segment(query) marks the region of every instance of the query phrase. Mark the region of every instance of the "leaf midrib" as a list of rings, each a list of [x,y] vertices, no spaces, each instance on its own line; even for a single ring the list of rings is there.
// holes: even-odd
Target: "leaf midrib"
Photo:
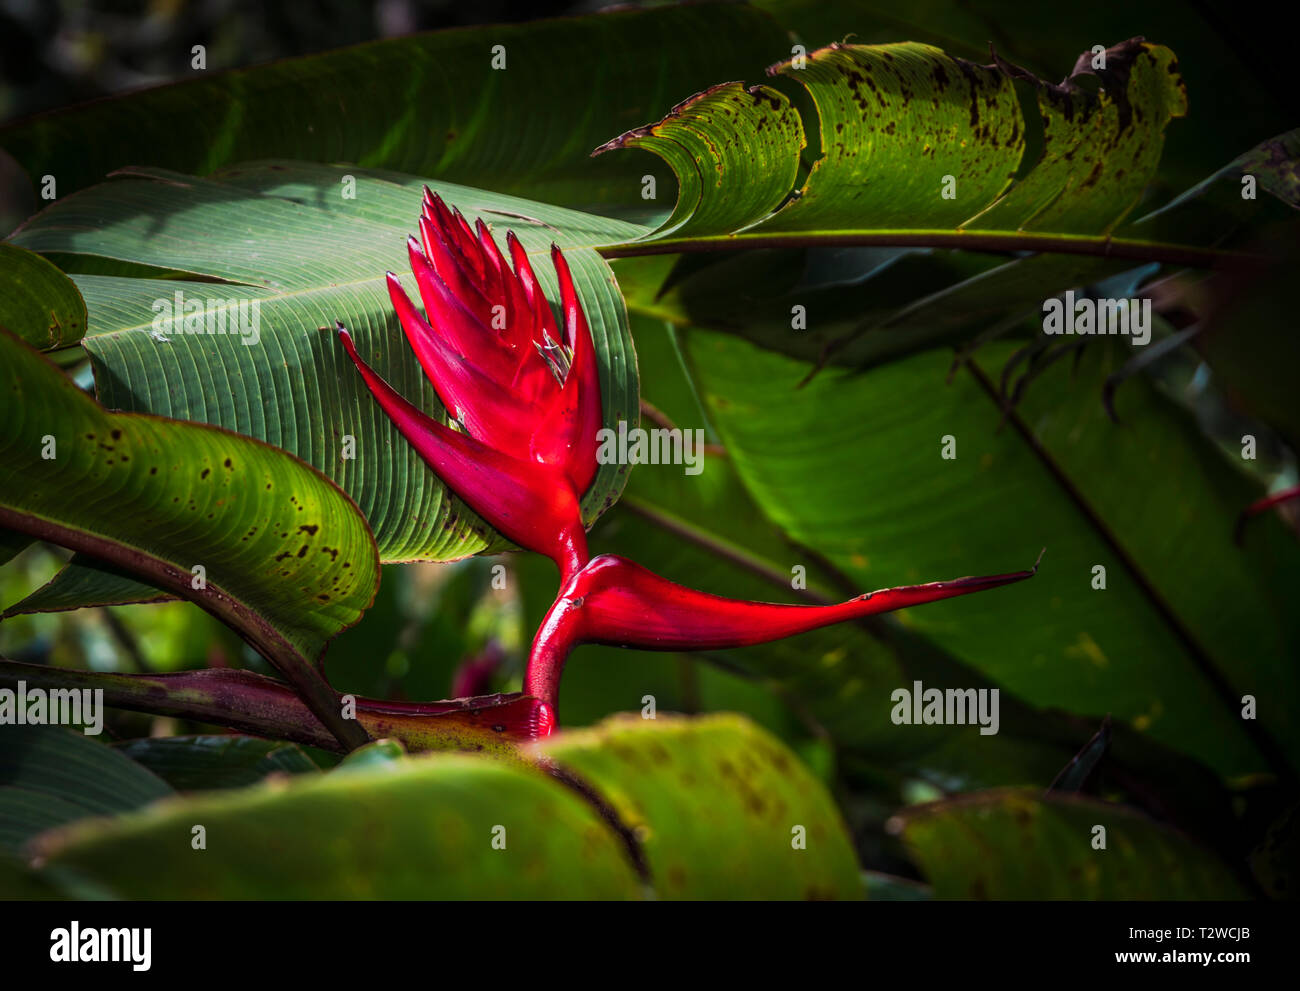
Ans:
[[[1123,541],[1104,521],[1064,467],[1038,439],[1016,409],[1006,409],[995,386],[976,363],[969,358],[960,364],[979,386],[980,392],[1010,423],[1031,455],[1048,471],[1058,488],[1076,508],[1088,525],[1115,555],[1134,580],[1143,598],[1183,647],[1214,695],[1235,718],[1240,708],[1239,696],[1221,670],[1208,649],[1186,624],[1172,605],[1164,598]],[[1240,720],[1244,732],[1280,779],[1295,782],[1298,776],[1284,750],[1258,720]]]
[[[714,251],[831,246],[934,247],[997,253],[1019,251],[1085,255],[1161,262],[1198,268],[1209,267],[1228,261],[1247,262],[1258,260],[1255,255],[1227,250],[1111,236],[1068,234],[1041,234],[1018,231],[966,231],[950,229],[870,230],[847,230],[733,234],[631,241],[594,248],[605,259]]]

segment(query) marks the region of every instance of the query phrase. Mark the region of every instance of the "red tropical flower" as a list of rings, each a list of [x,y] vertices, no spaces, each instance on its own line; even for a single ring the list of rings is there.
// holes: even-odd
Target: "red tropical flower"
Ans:
[[[510,539],[553,558],[566,578],[589,559],[578,504],[596,474],[596,440],[602,416],[598,365],[588,325],[564,254],[552,244],[551,257],[557,275],[564,328],[562,333],[521,243],[511,231],[506,238],[514,269],[502,255],[488,227],[480,219],[473,227],[426,188],[420,227],[422,242],[410,237],[407,250],[427,317],[420,314],[393,273],[387,273],[388,292],[410,345],[450,416],[462,429],[445,426],[401,397],[360,358],[348,332],[339,324],[340,337],[375,398],[433,470],[486,521]]]
[[[602,422],[599,371],[590,331],[563,252],[552,246],[564,327],[562,334],[522,246],[512,233],[507,235],[508,263],[482,220],[473,226],[426,189],[419,241],[408,240],[410,261],[426,314],[422,316],[392,273],[387,273],[390,296],[410,345],[458,429],[439,423],[399,395],[360,358],[348,332],[339,324],[340,338],[381,407],[441,479],[493,527],[523,547],[549,555],[561,569],[561,590],[534,639],[523,687],[546,715],[528,730],[540,736],[551,732],[562,667],[572,648],[585,642],[658,650],[703,650],[754,645],[844,621],[979,591],[1029,578],[1036,570],[881,590],[836,605],[807,606],[733,600],[685,588],[625,559],[606,554],[591,560],[578,504],[596,474],[597,435]]]

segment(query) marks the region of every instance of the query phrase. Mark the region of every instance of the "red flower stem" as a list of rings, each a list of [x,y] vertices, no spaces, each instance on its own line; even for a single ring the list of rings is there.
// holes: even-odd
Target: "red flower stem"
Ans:
[[[536,633],[524,671],[524,692],[545,701],[553,708],[558,710],[559,687],[564,665],[573,649],[583,642],[581,624],[571,587],[581,576],[580,572],[570,577],[567,583],[562,583],[561,590]]]

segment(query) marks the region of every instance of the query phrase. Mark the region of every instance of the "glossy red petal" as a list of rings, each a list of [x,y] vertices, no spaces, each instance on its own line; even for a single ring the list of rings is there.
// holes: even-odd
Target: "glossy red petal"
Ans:
[[[1027,579],[1034,571],[966,578],[878,590],[832,606],[798,605],[736,600],[697,591],[674,583],[630,561],[605,556],[589,568],[584,619],[585,636],[594,642],[608,642],[661,650],[729,648],[768,642],[836,623],[950,598]]]
[[[494,304],[505,305],[509,310],[509,303],[502,270],[507,268],[486,224],[480,218],[475,221],[473,228],[475,239],[484,261],[484,292]]]
[[[599,368],[589,325],[573,281],[570,267],[561,250],[552,244],[552,258],[558,277],[563,315],[565,320],[565,343],[571,350],[571,366],[563,391],[562,408],[572,417],[567,423],[570,448],[565,467],[577,491],[584,494],[597,472],[597,435],[603,421]]]
[[[470,268],[471,273],[487,295],[487,260],[480,245],[463,213],[457,208],[452,208],[452,223],[450,231]]]
[[[445,338],[433,330],[416,309],[393,273],[387,273],[387,288],[399,320],[414,353],[445,406],[453,417],[463,423],[471,436],[503,452],[526,459],[530,448],[533,421],[537,412],[500,386],[455,351]]]
[[[486,296],[484,284],[484,260],[481,249],[463,216],[458,210],[448,207],[438,194],[430,193],[425,204],[424,217],[448,247],[472,283]]]
[[[543,402],[558,392],[558,385],[553,374],[538,353],[534,342],[542,343],[547,335],[557,341],[561,338],[550,306],[530,264],[526,251],[512,231],[507,236],[507,243],[520,287],[529,306],[531,320],[520,324],[518,330],[512,330],[512,341],[521,345],[520,364],[512,386],[531,402]]]
[[[491,323],[491,304],[469,272],[458,253],[428,217],[421,217],[419,225],[424,252],[435,273],[445,284],[453,295],[486,327]]]
[[[531,309],[535,311],[541,306],[546,305],[544,295],[522,244],[511,230],[507,234],[507,244],[517,278]]]
[[[502,254],[489,228],[483,221],[479,219],[476,223],[476,230],[481,245],[500,281],[500,302],[506,306],[506,326],[500,329],[501,335],[516,347],[525,345],[530,336],[533,317],[531,305],[522,288],[516,275]]]
[[[413,239],[408,239],[408,253],[429,324],[444,338],[453,349],[477,369],[504,389],[508,388],[514,377],[517,360],[512,350],[502,338],[491,330],[474,314],[439,276]]]
[[[554,340],[560,340],[561,336],[552,311],[521,242],[510,232],[507,237],[507,242],[513,264],[522,289],[534,314],[534,323],[532,329],[532,339],[540,343],[543,339],[543,333],[549,334]]]

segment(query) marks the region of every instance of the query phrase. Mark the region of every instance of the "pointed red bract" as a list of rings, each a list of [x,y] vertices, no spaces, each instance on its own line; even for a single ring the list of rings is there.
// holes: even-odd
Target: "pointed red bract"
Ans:
[[[1036,573],[1037,565],[1025,571],[884,589],[833,605],[795,605],[731,599],[699,591],[674,583],[625,558],[600,554],[565,584],[538,632],[525,676],[524,692],[555,703],[563,663],[572,648],[586,642],[649,650],[680,651],[735,648],[773,641],[842,622],[963,595],[1028,579]]]
[[[509,539],[555,558],[565,578],[588,561],[579,502],[596,474],[595,441],[601,418],[599,370],[584,313],[561,251],[554,249],[566,326],[562,344],[553,313],[518,238],[507,236],[513,270],[481,218],[473,225],[426,187],[419,225],[421,242],[408,238],[408,253],[424,310],[422,316],[393,273],[387,275],[390,298],[410,346],[451,417],[464,427],[464,434],[440,424],[397,395],[357,355],[349,337],[343,340],[373,394],[404,434],[447,485]]]
[[[388,274],[388,290],[399,320],[416,356],[451,416],[474,438],[515,459],[561,469],[575,492],[584,494],[596,476],[596,437],[602,422],[599,367],[589,327],[565,256],[552,244],[552,260],[557,272],[564,328],[562,333],[521,243],[511,230],[507,235],[509,259],[502,253],[487,224],[478,218],[473,225],[426,187],[420,221],[421,240],[408,238],[408,254],[425,314],[421,315],[392,272]]]
[[[520,241],[513,231],[509,231],[506,238],[508,250],[518,279],[530,306],[535,308],[541,295],[538,281],[533,271],[525,249]]]
[[[463,423],[471,436],[494,448],[517,458],[527,459],[532,435],[531,422],[534,412],[463,358],[420,316],[392,273],[388,273],[388,290],[406,336],[422,367],[452,417]]]
[[[491,333],[479,315],[458,296],[438,274],[414,238],[408,238],[408,253],[422,303],[430,324],[438,327],[439,332],[457,352],[497,382],[508,381],[513,374],[516,358],[508,343],[498,335]]]
[[[339,324],[339,337],[374,397],[399,430],[441,479],[489,524],[512,541],[553,558],[566,578],[589,560],[577,498],[562,470],[519,460],[439,423],[402,397],[359,356],[348,331]]]
[[[478,286],[483,286],[483,264],[478,245],[458,211],[451,211],[438,195],[430,192],[426,186],[424,214],[463,268],[467,276]]]
[[[444,234],[452,237],[459,248],[471,275],[483,289],[485,296],[490,296],[487,262],[482,249],[468,222],[459,209],[451,210],[452,220]]]
[[[424,252],[436,274],[446,285],[451,295],[476,317],[478,321],[486,327],[491,324],[491,306],[479,285],[472,279],[466,266],[452,246],[442,235],[427,217],[422,217],[419,226]],[[439,305],[439,301],[435,300],[434,305]]]
[[[577,491],[584,492],[592,482],[597,469],[597,436],[602,424],[602,405],[598,364],[589,325],[576,290],[568,263],[560,249],[552,244],[552,259],[558,275],[562,308],[565,321],[565,343],[571,350],[571,366],[562,393],[561,414],[571,417],[567,430],[571,451],[566,463],[570,470],[570,477]]]

